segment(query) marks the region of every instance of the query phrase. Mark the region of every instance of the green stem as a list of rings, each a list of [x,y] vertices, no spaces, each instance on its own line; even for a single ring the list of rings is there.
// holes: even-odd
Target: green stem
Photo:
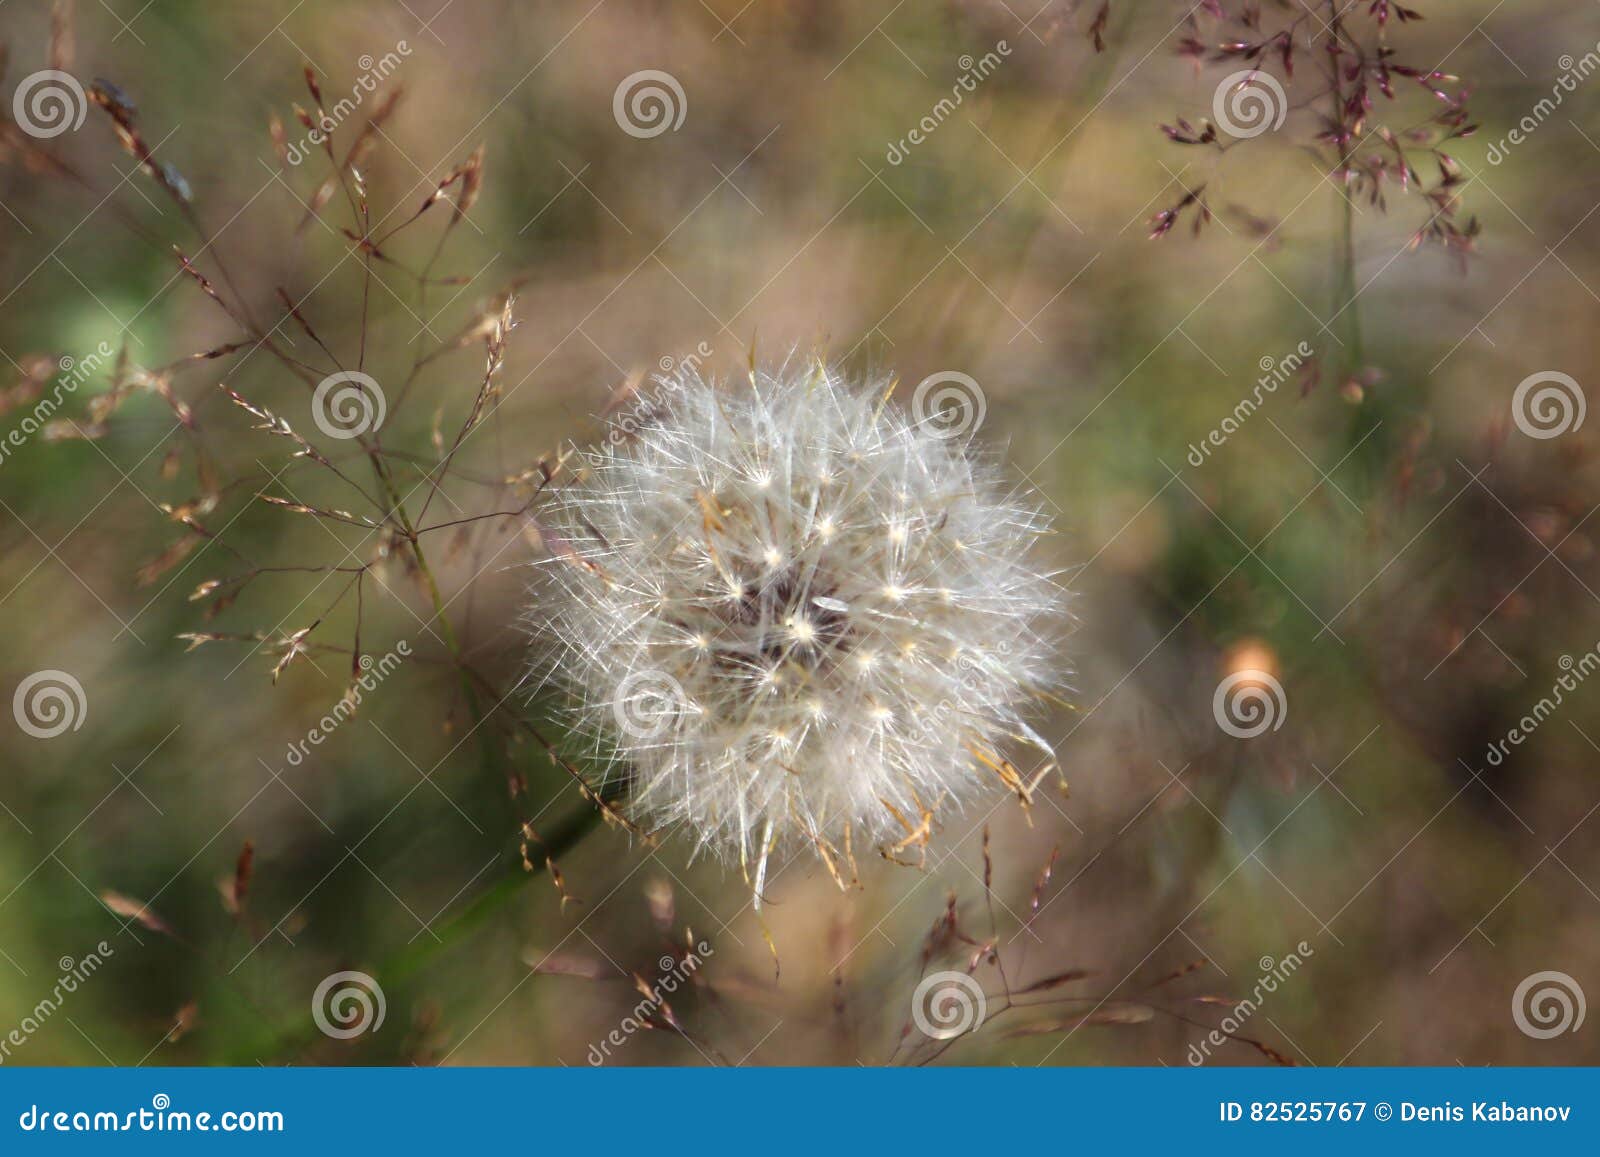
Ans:
[[[1346,377],[1358,375],[1364,365],[1363,338],[1359,312],[1356,266],[1354,207],[1353,201],[1347,191],[1342,198],[1342,210],[1340,243],[1335,256],[1338,286],[1336,306],[1338,310],[1344,332]],[[1348,153],[1342,160],[1342,165],[1349,160]]]
[[[1339,164],[1341,213],[1339,242],[1334,252],[1335,311],[1344,332],[1345,347],[1341,379],[1356,376],[1364,366],[1363,341],[1359,315],[1355,239],[1355,206],[1345,179],[1349,174],[1355,148],[1353,141],[1348,138],[1341,142]],[[1337,56],[1332,59],[1332,120],[1342,134],[1346,132],[1343,85],[1340,60]],[[1329,15],[1329,36],[1336,47],[1343,32],[1338,0],[1327,0]]]
[[[418,541],[418,535],[389,472],[379,453],[372,454],[375,473],[409,544],[425,586],[442,639],[459,674],[475,732],[479,732],[483,766],[501,784],[510,780],[498,775],[499,752],[492,733],[483,726],[493,706],[486,710],[464,660],[457,635],[449,618],[437,579]],[[431,935],[385,959],[375,970],[379,984],[395,985],[404,981],[519,895],[524,885],[545,869],[543,864],[517,862],[502,878]],[[541,836],[541,845],[551,859],[568,851],[599,824],[602,814],[601,807],[587,806]],[[293,1026],[251,1041],[246,1051],[258,1059],[263,1055],[277,1056],[315,1044],[314,1021],[308,1016]]]
[[[460,937],[474,930],[519,894],[524,886],[543,870],[542,864],[535,864],[531,871],[520,867],[509,873],[440,927],[437,939],[420,940],[387,958],[380,967],[380,974],[396,982],[405,982],[422,967],[457,942]],[[592,806],[584,808],[544,834],[542,845],[547,854],[553,858],[568,851],[597,826],[602,816],[600,809]]]
[[[376,977],[380,983],[400,984],[519,895],[524,885],[545,869],[541,863],[525,867],[519,862],[488,890],[476,898],[429,937],[390,956],[376,968]],[[417,533],[382,458],[373,454],[375,472],[409,544],[428,593],[441,636],[459,674],[475,730],[479,733],[484,768],[502,784],[508,780],[497,775],[499,751],[492,735],[483,725],[488,715],[464,660],[457,635],[449,618],[436,577],[418,541]],[[602,811],[598,806],[587,806],[544,835],[541,842],[548,856],[554,858],[571,849],[600,822]],[[265,1040],[253,1042],[252,1050],[259,1058],[263,1047],[274,1056],[315,1043],[314,1022],[308,1017],[302,1022]]]
[[[383,959],[372,972],[380,988],[390,992],[415,976],[418,971],[447,950],[458,945],[464,936],[484,925],[489,918],[522,893],[522,889],[545,869],[537,862],[529,869],[511,867],[495,884],[435,930],[434,937],[423,938]],[[263,1036],[240,1040],[226,1064],[246,1064],[262,1059],[280,1059],[318,1043],[317,1028],[307,1009],[297,1005],[300,1016],[289,1026]],[[599,823],[602,813],[597,807],[586,807],[546,833],[542,845],[552,858],[571,850]]]

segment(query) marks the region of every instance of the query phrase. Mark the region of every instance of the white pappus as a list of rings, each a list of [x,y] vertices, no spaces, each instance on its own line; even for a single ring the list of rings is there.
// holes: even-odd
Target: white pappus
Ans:
[[[648,826],[686,828],[701,848],[756,869],[753,884],[759,900],[769,855],[788,845],[812,844],[837,879],[865,840],[891,859],[926,844],[938,811],[1003,785],[1026,801],[1039,778],[1054,767],[1049,747],[1022,718],[1041,693],[1060,685],[1059,642],[1065,623],[1065,592],[1033,557],[1048,520],[992,467],[928,422],[917,422],[887,399],[894,382],[851,383],[823,364],[794,362],[719,388],[689,369],[654,379],[572,482],[556,491],[537,519],[546,549],[528,616],[536,638],[535,681],[564,689],[568,721],[608,780],[626,779],[629,813]],[[1005,754],[1027,746],[1035,753],[1021,770]]]

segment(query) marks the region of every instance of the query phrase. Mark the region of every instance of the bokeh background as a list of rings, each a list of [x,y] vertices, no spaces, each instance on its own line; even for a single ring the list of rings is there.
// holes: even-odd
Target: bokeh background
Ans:
[[[148,370],[240,340],[245,328],[178,268],[172,245],[292,357],[327,372],[322,350],[276,296],[283,288],[322,343],[386,387],[385,447],[401,489],[411,492],[468,416],[484,376],[482,328],[515,285],[514,320],[488,421],[461,446],[425,524],[520,508],[541,460],[598,434],[607,403],[664,362],[696,357],[720,375],[800,347],[855,371],[970,374],[987,405],[979,434],[1058,519],[1052,559],[1077,593],[1071,703],[1044,705],[1039,725],[1061,756],[1028,813],[997,789],[992,807],[944,817],[919,870],[860,855],[861,887],[843,894],[810,856],[778,867],[759,915],[740,876],[604,825],[527,728],[547,729],[542,705],[514,695],[476,723],[422,578],[403,547],[360,526],[271,507],[259,494],[355,513],[362,499],[229,402],[218,382],[280,415],[366,483],[360,451],[315,436],[305,384],[260,348],[184,365],[161,391],[135,387],[99,428],[111,365],[85,380],[61,413],[91,437],[31,438],[0,461],[0,687],[6,698],[37,670],[67,671],[85,691],[77,728],[49,740],[0,726],[0,1038],[103,940],[107,962],[5,1057],[5,1064],[588,1063],[688,936],[711,951],[665,1025],[626,1034],[606,1063],[1191,1064],[1198,1042],[1292,954],[1298,968],[1250,1010],[1206,1064],[1583,1063],[1600,1057],[1595,1018],[1544,1039],[1519,1029],[1514,995],[1527,977],[1553,971],[1570,1000],[1600,991],[1600,688],[1579,684],[1500,760],[1487,753],[1600,644],[1593,422],[1534,439],[1513,418],[1517,384],[1551,370],[1592,385],[1600,298],[1600,80],[1586,77],[1533,113],[1600,43],[1600,9],[1585,0],[1415,0],[1426,20],[1386,26],[1398,60],[1462,78],[1477,133],[1446,148],[1460,166],[1454,222],[1482,225],[1471,257],[1408,241],[1441,208],[1414,188],[1351,204],[1328,175],[1327,86],[1302,44],[1281,128],[1221,149],[1173,142],[1157,126],[1209,118],[1219,82],[1243,63],[1193,59],[1182,43],[1232,36],[1201,4],[1048,0],[643,0],[78,3],[76,11],[16,0],[0,9],[5,95],[46,66],[118,86],[166,181],[139,170],[102,107],[49,141],[7,135],[0,182],[0,331],[8,431],[61,371],[105,342]],[[424,538],[447,618],[489,708],[517,681],[530,537],[516,517],[480,519]],[[376,237],[408,218],[482,144],[481,185],[448,229],[464,186],[364,257],[352,175],[320,205],[326,158],[284,162],[269,125],[298,142],[308,63],[331,106],[378,68],[388,75],[334,135],[342,154],[386,92],[404,91],[358,166]],[[970,967],[989,998],[984,1027],[939,1048],[905,1031],[921,974]],[[339,567],[361,566],[361,649],[413,652],[323,744],[289,755],[347,690],[358,603]],[[346,969],[365,972],[384,993],[384,1023],[343,1041],[318,1031],[310,1010],[319,982]],[[1218,726],[1212,697],[1226,675],[1266,670],[1284,689],[1272,730],[1244,740]],[[682,124],[650,137],[623,131],[612,97],[639,70],[665,71],[682,87]],[[1190,453],[1302,341],[1317,356],[1206,455]],[[1402,78],[1369,119],[1405,140],[1445,106]],[[1203,188],[1212,222],[1150,240],[1151,217]],[[1328,5],[1264,4],[1266,25],[1319,36]],[[212,618],[195,588],[269,566]],[[1007,51],[948,115],[933,110],[1002,41]],[[272,678],[285,635],[312,626],[311,649]],[[186,650],[183,632],[266,636]],[[893,162],[892,147],[930,114],[937,128]],[[1368,44],[1375,28],[1364,4],[1338,6]],[[193,534],[171,510],[210,494]],[[1524,143],[1490,147],[1537,114]],[[1423,187],[1441,174],[1416,152]]]

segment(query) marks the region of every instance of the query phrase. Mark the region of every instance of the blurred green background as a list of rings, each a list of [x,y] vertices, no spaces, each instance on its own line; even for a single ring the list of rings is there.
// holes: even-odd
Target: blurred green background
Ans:
[[[1489,152],[1600,43],[1600,9],[1579,0],[1416,0],[1427,20],[1385,29],[1401,61],[1461,76],[1478,134],[1449,145],[1483,234],[1465,272],[1439,247],[1406,244],[1435,206],[1397,189],[1349,208],[1316,141],[1328,101],[1312,49],[1300,48],[1285,126],[1223,150],[1173,143],[1157,125],[1201,121],[1234,62],[1196,62],[1178,50],[1231,28],[1183,3],[1112,1],[1095,51],[1096,4],[1019,0],[441,2],[83,3],[53,40],[49,5],[14,2],[0,9],[6,100],[38,68],[110,80],[135,104],[141,137],[192,189],[193,222],[119,144],[104,109],[49,141],[7,137],[0,179],[0,343],[12,377],[0,430],[14,429],[59,361],[108,343],[148,370],[239,340],[242,328],[176,266],[176,243],[231,303],[278,323],[283,287],[322,342],[384,384],[392,409],[382,437],[401,489],[412,489],[472,409],[485,364],[478,338],[428,363],[396,404],[415,359],[517,299],[493,420],[462,445],[427,524],[520,507],[528,489],[502,481],[597,433],[608,398],[664,363],[695,356],[720,375],[798,347],[912,385],[941,370],[974,377],[988,405],[980,436],[1058,519],[1054,558],[1078,593],[1072,701],[1041,716],[1070,790],[944,818],[921,871],[861,854],[862,888],[843,894],[809,855],[782,866],[759,916],[739,875],[605,826],[517,720],[547,724],[520,695],[476,728],[423,581],[404,551],[356,526],[272,508],[255,494],[357,512],[360,498],[227,401],[219,381],[314,436],[306,389],[262,350],[187,365],[170,380],[195,429],[153,390],[135,390],[94,439],[28,440],[0,461],[0,688],[7,697],[37,670],[68,671],[84,688],[81,726],[49,740],[0,726],[0,1040],[103,940],[108,962],[4,1058],[6,1064],[586,1063],[687,935],[712,947],[698,983],[670,1002],[678,1027],[629,1034],[608,1063],[1189,1063],[1194,1045],[1291,952],[1304,964],[1237,1028],[1298,1063],[1584,1063],[1600,1056],[1595,1022],[1544,1040],[1519,1030],[1512,995],[1542,970],[1600,995],[1600,688],[1580,686],[1500,761],[1486,755],[1600,639],[1593,425],[1532,439],[1512,419],[1512,392],[1535,372],[1594,375],[1600,278],[1600,81],[1582,80],[1495,164]],[[359,167],[378,235],[404,220],[483,143],[483,187],[458,225],[444,202],[381,246],[367,279],[345,188],[303,221],[329,166],[275,155],[270,117],[296,142],[309,62],[331,106],[389,58],[381,91],[405,90]],[[525,644],[518,622],[533,545],[515,519],[483,519],[425,539],[447,617],[490,705],[517,682]],[[260,574],[213,620],[189,593],[257,567],[321,568],[362,564],[362,649],[413,652],[323,744],[289,755],[347,690],[356,606],[345,574],[305,569]],[[902,1036],[919,973],[968,966],[994,942],[1005,968],[978,961],[990,1021],[941,1051]],[[1285,689],[1282,726],[1250,740],[1224,733],[1211,710],[1220,679],[1243,666],[1270,671]],[[384,1025],[344,1041],[316,1031],[313,992],[341,969],[371,974],[385,995]],[[639,70],[668,72],[682,88],[682,125],[649,137],[622,131],[612,97]],[[1286,382],[1196,466],[1195,446],[1301,341],[1316,351],[1321,378]],[[315,625],[314,650],[271,679],[278,652],[221,640],[186,654],[180,632],[283,634]],[[1370,123],[1410,131],[1443,106],[1401,81]],[[1201,185],[1216,220],[1151,241],[1150,218]],[[163,511],[208,490],[221,488],[197,541]],[[947,116],[936,106],[1001,41],[1006,53]],[[294,358],[325,367],[315,342],[291,319],[276,332]],[[63,412],[85,427],[110,368],[84,382]],[[343,468],[370,484],[353,444],[312,439]],[[1006,1011],[997,993],[1083,969]],[[254,848],[242,913],[227,903],[246,841]],[[1209,1063],[1271,1063],[1237,1041],[1210,1050]],[[341,154],[380,99],[374,92],[335,134]],[[937,127],[893,164],[890,148],[928,115]],[[934,934],[951,903],[968,942]],[[1272,29],[1305,9],[1263,4]]]

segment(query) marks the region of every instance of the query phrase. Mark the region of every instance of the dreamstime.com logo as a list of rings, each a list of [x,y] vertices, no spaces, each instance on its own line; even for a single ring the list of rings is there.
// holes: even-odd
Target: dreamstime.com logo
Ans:
[[[65,402],[65,396],[75,393],[82,383],[97,372],[106,360],[116,356],[108,342],[101,341],[95,350],[80,358],[64,354],[57,363],[60,371],[49,393],[38,398],[19,422],[0,439],[0,466],[7,462],[14,451],[20,449],[35,435],[43,431],[47,439],[60,419],[51,420]]]
[[[986,1016],[986,999],[978,981],[967,973],[956,971],[940,971],[924,977],[913,992],[911,1018],[917,1029],[930,1039],[948,1040],[980,1029]]]
[[[658,366],[661,374],[669,374],[679,371],[686,373],[698,373],[703,362],[713,356],[715,350],[703,339],[696,346],[693,352],[678,359],[668,354],[659,359]]]
[[[343,97],[324,109],[318,110],[306,135],[299,140],[284,144],[284,157],[290,165],[297,166],[313,154],[314,147],[322,145],[345,120],[361,107],[366,97],[377,92],[383,81],[387,80],[412,53],[408,41],[398,40],[395,49],[376,59],[370,54],[363,54],[356,63],[363,72],[352,85],[349,96]]]
[[[1600,643],[1574,660],[1571,655],[1562,655],[1557,664],[1564,673],[1558,678],[1549,695],[1542,697],[1508,731],[1503,739],[1490,743],[1486,751],[1486,760],[1492,766],[1499,767],[1510,754],[1510,748],[1521,745],[1566,702],[1565,696],[1576,691],[1580,684],[1600,669]]]
[[[706,942],[701,940],[681,956],[674,953],[663,954],[657,962],[661,977],[652,985],[646,984],[636,972],[633,979],[643,997],[608,1035],[590,1046],[585,1057],[591,1066],[598,1067],[611,1057],[613,1049],[623,1047],[638,1031],[659,1026],[664,1021],[670,1025],[676,1025],[667,998],[692,981],[693,976],[716,951]]]
[[[669,131],[676,132],[684,123],[687,111],[687,98],[681,83],[669,73],[652,68],[630,74],[619,83],[613,94],[613,113],[617,124],[628,135],[642,139],[654,138]]]
[[[260,1132],[283,1133],[287,1127],[282,1111],[228,1110],[219,1113],[173,1109],[171,1096],[158,1092],[151,1099],[150,1106],[122,1113],[104,1110],[57,1110],[33,1104],[18,1116],[18,1126],[25,1133],[119,1133]]]
[[[15,123],[27,135],[40,139],[49,139],[80,128],[83,124],[87,113],[87,97],[80,83],[68,73],[56,70],[42,70],[33,73],[23,79],[14,93],[12,109]]]
[[[1548,440],[1580,428],[1586,416],[1586,399],[1582,388],[1572,376],[1558,371],[1546,370],[1528,376],[1517,386],[1512,399],[1513,420],[1520,431],[1531,439]]]
[[[912,401],[912,414],[916,425],[940,439],[962,438],[977,431],[986,417],[986,398],[977,381],[969,375],[956,371],[942,371],[925,377],[915,388]]]
[[[1505,160],[1513,148],[1522,144],[1564,103],[1565,95],[1575,93],[1581,83],[1600,70],[1600,43],[1578,60],[1569,54],[1562,55],[1557,62],[1563,72],[1551,89],[1550,96],[1540,99],[1527,114],[1521,117],[1507,135],[1497,142],[1490,142],[1485,158],[1491,166],[1497,166]]]
[[[923,143],[948,119],[963,102],[966,95],[972,94],[983,81],[999,68],[1003,58],[1009,57],[1011,53],[1007,40],[999,40],[994,48],[976,60],[969,54],[962,55],[957,62],[963,73],[951,88],[950,96],[941,98],[902,139],[888,143],[885,158],[890,165],[897,166],[905,161],[914,147]]]
[[[1004,660],[1011,652],[1011,645],[1003,640],[984,652],[964,651],[956,658],[957,681],[960,691],[974,700],[982,699],[991,678],[991,665]],[[963,697],[945,697],[929,708],[922,704],[914,704],[906,717],[907,734],[931,739],[946,732],[952,720],[966,710]]]
[[[401,640],[393,650],[376,660],[369,654],[363,654],[357,662],[362,674],[351,684],[339,702],[308,731],[304,739],[289,743],[285,760],[292,766],[300,766],[309,755],[311,747],[319,746],[355,714],[364,700],[364,693],[372,692],[401,665],[402,661],[411,655],[409,641]]]
[[[1287,716],[1287,700],[1283,685],[1268,671],[1256,669],[1243,669],[1229,674],[1217,686],[1213,699],[1213,715],[1219,727],[1234,738],[1249,739],[1281,728]]]
[[[87,699],[81,683],[67,671],[47,669],[32,673],[19,684],[13,696],[13,713],[16,722],[23,732],[36,739],[50,739],[81,728],[87,713]]]
[[[1572,976],[1559,971],[1541,971],[1528,976],[1517,987],[1512,998],[1512,1017],[1518,1029],[1528,1036],[1537,1039],[1550,1039],[1568,1032],[1576,1032],[1582,1027],[1586,1014],[1586,1002],[1582,988]]]
[[[1313,947],[1302,939],[1295,948],[1280,959],[1267,955],[1259,959],[1260,974],[1250,995],[1242,998],[1227,1011],[1219,1025],[1209,1031],[1201,1041],[1190,1044],[1186,1059],[1191,1066],[1200,1066],[1210,1058],[1214,1049],[1224,1046],[1261,1008],[1267,996],[1275,993],[1294,976],[1315,953]]]
[[[614,447],[633,440],[650,424],[658,413],[671,407],[670,397],[683,389],[679,376],[686,378],[698,376],[705,361],[713,356],[715,350],[702,339],[692,352],[681,357],[664,355],[657,362],[659,373],[653,376],[649,384],[635,390],[625,409],[608,418],[605,441],[608,446]],[[586,460],[595,465],[601,465],[605,454],[597,449],[586,449],[581,452]]]
[[[370,376],[359,371],[341,371],[325,377],[315,389],[312,401],[313,419],[320,430],[329,437],[341,440],[353,439],[379,429],[386,415],[386,398],[379,384]]]
[[[63,1007],[68,996],[73,994],[116,953],[109,943],[103,940],[80,959],[64,955],[58,962],[59,974],[52,991],[37,1002],[12,1029],[0,1038],[0,1065],[10,1059],[14,1050],[21,1048]]]
[[[1262,405],[1266,395],[1271,395],[1292,376],[1300,372],[1316,354],[1307,341],[1301,341],[1293,351],[1279,358],[1264,355],[1257,363],[1262,373],[1251,393],[1240,399],[1231,412],[1198,443],[1191,443],[1188,449],[1187,459],[1191,466],[1198,468],[1203,465],[1213,449],[1220,449]]]
[[[1214,92],[1212,109],[1214,119],[1219,127],[1235,138],[1249,139],[1279,129],[1285,121],[1288,110],[1288,98],[1280,82],[1272,75],[1256,69],[1247,69],[1230,74],[1221,81]]]
[[[319,1030],[331,1038],[345,1040],[381,1030],[386,1014],[386,1001],[384,992],[375,978],[361,971],[341,971],[329,975],[317,986],[311,1001],[312,1017]]]

